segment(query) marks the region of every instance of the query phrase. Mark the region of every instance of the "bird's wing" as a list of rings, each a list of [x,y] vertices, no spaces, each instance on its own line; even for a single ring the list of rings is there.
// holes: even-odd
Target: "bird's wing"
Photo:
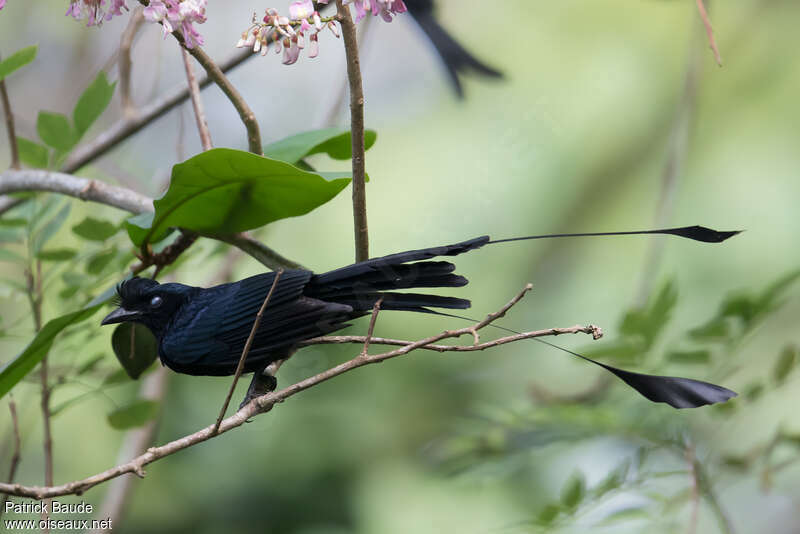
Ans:
[[[226,375],[234,372],[257,315],[275,279],[275,273],[264,273],[241,281],[204,290],[183,310],[171,328],[172,333],[162,341],[162,355],[167,365],[181,372],[206,375]],[[342,327],[353,311],[351,306],[329,303],[303,296],[302,291],[313,273],[302,270],[289,270],[283,272],[267,305],[247,359],[246,371],[250,371],[270,361],[270,355],[278,349],[289,347],[300,341],[323,334]]]

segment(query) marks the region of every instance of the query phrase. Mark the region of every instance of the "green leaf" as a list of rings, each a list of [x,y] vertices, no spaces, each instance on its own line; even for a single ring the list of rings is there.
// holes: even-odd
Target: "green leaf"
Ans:
[[[0,218],[0,226],[9,227],[22,227],[27,226],[28,222],[26,218]]]
[[[346,172],[327,175],[306,172],[286,163],[232,149],[219,148],[207,151],[173,167],[170,187],[163,197],[154,202],[155,212],[151,225],[146,232],[132,231],[129,224],[129,235],[137,246],[151,241],[169,227],[179,227],[205,234],[228,234],[253,229],[277,220],[305,214],[330,200],[351,182]]]
[[[82,136],[102,113],[106,108],[110,102],[113,95],[116,83],[109,84],[104,72],[100,71],[98,75],[80,97],[73,111],[73,120],[77,131],[78,137]]]
[[[612,360],[616,363],[623,364],[630,364],[639,362],[646,351],[642,343],[631,340],[623,339],[625,340],[615,341],[598,348],[593,348],[587,349],[581,352],[589,358],[603,360]]]
[[[107,300],[111,298],[114,287],[94,300],[82,309],[59,317],[48,322],[36,335],[29,345],[15,358],[0,370],[0,399],[36,366],[48,352],[56,336],[67,327],[90,318],[103,304]]]
[[[106,251],[102,251],[94,255],[89,261],[86,268],[87,273],[96,275],[102,272],[106,268],[116,255],[117,251],[115,247]]]
[[[78,136],[70,125],[66,116],[62,114],[43,111],[39,111],[36,128],[39,136],[44,143],[51,147],[61,151],[67,152],[78,142]]]
[[[647,507],[644,505],[634,505],[617,510],[606,516],[600,525],[610,525],[625,521],[649,519],[649,515],[647,511]]]
[[[305,157],[319,153],[326,153],[334,159],[346,160],[352,158],[350,130],[339,128],[329,128],[325,129],[309,131],[293,135],[263,147],[265,156],[294,164],[298,163]],[[369,149],[376,142],[377,134],[374,130],[365,130],[365,150]]]
[[[798,348],[794,345],[787,345],[782,351],[780,356],[776,362],[773,371],[773,378],[777,384],[781,384],[792,370],[797,362]]]
[[[99,219],[89,216],[72,228],[73,233],[85,239],[93,241],[104,241],[118,232],[119,227],[105,220]]]
[[[677,302],[677,290],[673,281],[667,281],[661,288],[659,292],[649,305],[643,309],[635,309],[628,312],[624,317],[619,330],[626,335],[636,335],[641,336],[645,344],[645,350],[650,348],[669,320],[672,312]]]
[[[693,351],[674,351],[667,354],[667,359],[675,363],[701,364],[705,364],[709,362],[711,357],[710,351],[706,350],[695,350]]]
[[[40,251],[37,255],[37,258],[43,261],[65,261],[71,259],[77,255],[77,250],[66,248],[59,248],[57,249],[52,249],[44,251]]]
[[[104,379],[102,383],[104,387],[105,386],[115,385],[123,383],[129,383],[131,379],[126,370],[122,368],[120,368],[108,374]]]
[[[141,324],[125,322],[119,325],[114,331],[112,338],[112,347],[117,358],[128,376],[136,381],[157,357],[157,341],[148,328]]]
[[[558,505],[552,504],[548,504],[541,510],[537,517],[537,522],[542,525],[548,525],[552,523],[560,513],[561,509]]]
[[[584,476],[581,472],[575,472],[562,489],[561,496],[561,501],[565,508],[571,510],[577,507],[583,499],[586,493],[586,484]]]
[[[37,54],[38,49],[38,45],[33,45],[19,50],[4,60],[0,61],[0,80],[2,80],[10,74],[20,68],[26,65],[34,60]]]
[[[756,401],[761,397],[764,392],[764,385],[760,383],[753,383],[745,388],[743,395],[746,398],[750,401]]]
[[[38,232],[33,236],[31,245],[34,255],[37,255],[50,238],[52,238],[65,222],[69,214],[71,207],[71,203],[66,203],[52,219]]]
[[[707,323],[693,329],[688,332],[689,337],[698,341],[723,341],[730,337],[731,334],[729,321],[722,317],[711,318]]]
[[[109,414],[107,418],[110,425],[115,429],[122,430],[142,426],[155,417],[158,413],[159,403],[151,400],[137,400],[127,406],[115,410]]]
[[[48,167],[49,153],[47,147],[28,139],[17,136],[17,142],[20,160],[27,165],[34,168],[41,168],[43,169]]]

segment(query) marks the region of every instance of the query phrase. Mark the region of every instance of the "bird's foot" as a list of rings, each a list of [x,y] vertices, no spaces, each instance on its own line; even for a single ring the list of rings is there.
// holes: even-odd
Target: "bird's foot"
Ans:
[[[249,386],[245,397],[239,406],[239,410],[254,399],[258,397],[262,396],[275,390],[277,386],[277,379],[271,374],[267,374],[263,371],[259,372],[255,372]]]

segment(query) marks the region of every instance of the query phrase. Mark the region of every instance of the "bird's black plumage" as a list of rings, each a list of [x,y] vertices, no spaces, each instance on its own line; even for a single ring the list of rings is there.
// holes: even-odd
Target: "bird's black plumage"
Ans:
[[[455,265],[446,261],[430,261],[436,257],[457,255],[494,243],[487,235],[456,244],[409,251],[372,259],[321,274],[301,269],[283,271],[276,282],[276,273],[264,273],[236,282],[203,289],[176,283],[160,284],[152,280],[133,278],[120,284],[118,290],[119,307],[103,320],[103,324],[133,321],[146,325],[157,338],[159,355],[163,363],[177,372],[193,375],[230,375],[234,373],[257,314],[271,288],[275,286],[245,362],[244,372],[259,372],[272,362],[287,357],[300,342],[344,328],[352,320],[370,313],[376,301],[382,298],[381,309],[435,313],[431,308],[459,310],[470,308],[470,301],[462,298],[396,291],[410,288],[459,287],[467,284],[467,279],[454,273]],[[683,378],[645,375],[617,369],[573,353],[612,372],[653,402],[666,402],[677,408],[694,407],[726,400],[736,394],[720,386]],[[707,242],[711,231],[701,226],[631,233],[661,233]],[[736,234],[715,232],[723,240]],[[542,236],[531,236],[526,239],[536,239]]]

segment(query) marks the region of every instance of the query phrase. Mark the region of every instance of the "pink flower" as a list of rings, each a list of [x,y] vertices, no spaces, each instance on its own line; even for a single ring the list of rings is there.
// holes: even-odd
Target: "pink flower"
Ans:
[[[0,9],[4,9],[2,8],[5,6],[6,2],[6,0],[0,0]]]
[[[107,21],[115,16],[122,15],[122,9],[128,10],[125,0],[110,0],[110,7],[106,10],[105,8],[109,0],[71,0],[65,15],[71,16],[76,20],[81,20],[85,15],[87,19],[87,26],[100,25],[104,20]]]
[[[188,49],[203,44],[204,40],[202,36],[192,24],[196,22],[200,24],[206,21],[205,9],[207,4],[207,0],[150,0],[149,5],[145,8],[143,13],[146,20],[162,24],[164,36],[179,28]]]
[[[304,0],[300,1],[292,2],[289,7],[290,18],[294,20],[302,20],[311,17],[314,12],[313,2],[310,0]]]

